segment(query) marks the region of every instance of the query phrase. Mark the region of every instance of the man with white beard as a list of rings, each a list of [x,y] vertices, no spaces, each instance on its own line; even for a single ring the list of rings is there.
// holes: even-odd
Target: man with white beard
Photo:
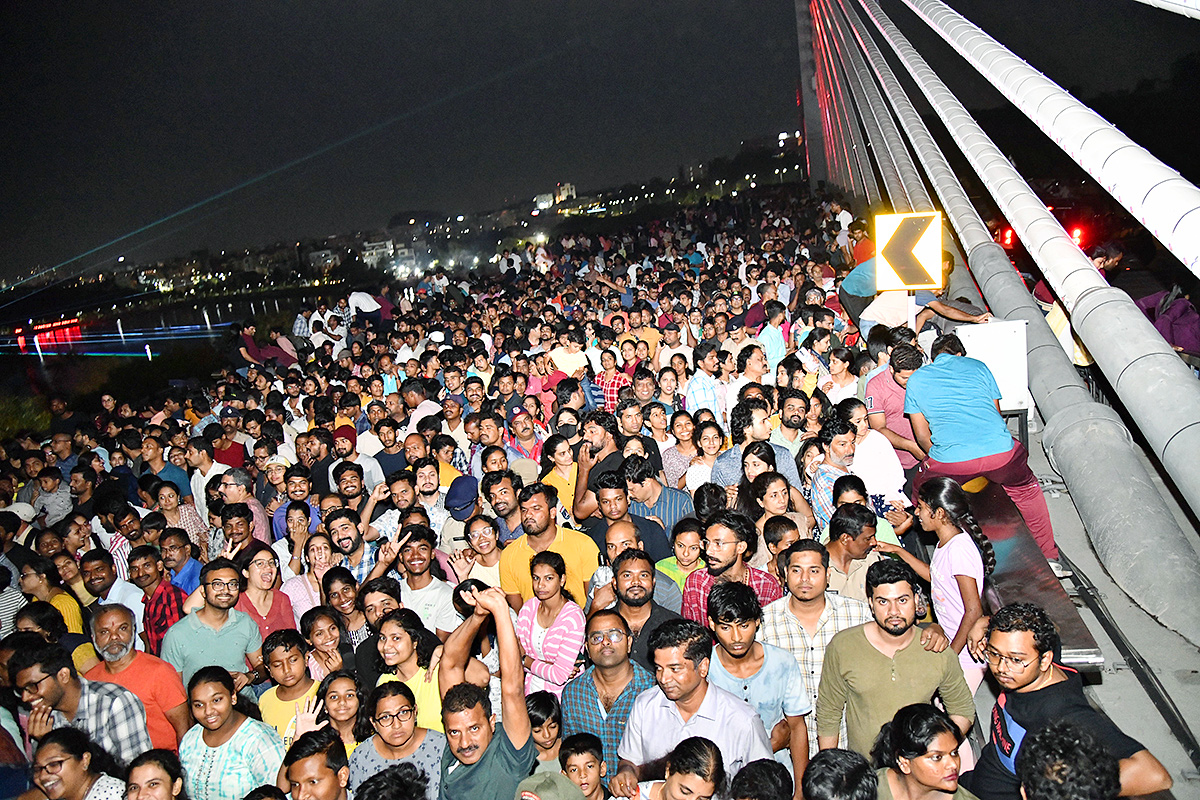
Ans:
[[[177,750],[180,741],[192,722],[183,685],[178,672],[171,665],[157,657],[133,648],[135,629],[132,612],[123,605],[98,605],[93,611],[91,626],[96,649],[103,661],[85,674],[86,680],[118,684],[138,696],[145,708],[148,731],[153,747]]]

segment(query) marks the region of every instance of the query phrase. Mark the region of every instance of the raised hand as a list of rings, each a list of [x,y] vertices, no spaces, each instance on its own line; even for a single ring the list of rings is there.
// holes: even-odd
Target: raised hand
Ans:
[[[32,739],[40,739],[55,728],[52,717],[53,709],[43,701],[37,700],[29,713],[27,723],[27,732]]]
[[[466,579],[473,567],[474,563],[474,558],[464,549],[460,549],[452,552],[448,558],[451,567],[455,573],[457,580],[460,582]]]
[[[296,738],[307,732],[314,731],[327,726],[329,721],[318,723],[317,719],[323,708],[323,700],[319,700],[314,696],[306,699],[303,704],[299,702],[295,703],[295,718],[296,722],[295,733]]]
[[[390,496],[389,488],[385,481],[375,486],[371,491],[369,496],[369,500],[373,501],[377,504],[388,500]]]

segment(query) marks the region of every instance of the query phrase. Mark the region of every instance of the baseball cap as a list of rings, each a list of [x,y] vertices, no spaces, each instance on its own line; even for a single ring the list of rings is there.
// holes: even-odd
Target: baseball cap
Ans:
[[[467,404],[464,396],[460,394],[448,394],[443,398],[443,402],[450,401],[456,404],[461,408],[465,408]]]
[[[462,475],[453,480],[447,491],[444,503],[446,508],[454,519],[464,523],[470,517],[475,505],[478,494],[478,482],[474,477]]]
[[[522,406],[516,406],[509,413],[507,420],[510,427],[516,418],[522,415],[529,415],[529,411]]]
[[[26,523],[32,523],[36,514],[35,510],[32,505],[28,503],[19,502],[13,503],[3,510],[14,513],[20,519]]]
[[[238,409],[231,406],[227,406],[221,410],[219,418],[223,419],[236,418],[241,418],[241,413]]]
[[[337,354],[337,360],[340,360],[344,358],[353,358],[352,352],[348,349],[344,349]]]
[[[350,425],[343,425],[334,430],[334,439],[341,438],[348,439],[352,444],[356,444],[357,435],[354,427]]]
[[[531,776],[523,780],[518,784],[514,800],[583,800],[584,796],[578,786],[560,772],[543,772]]]
[[[277,454],[271,457],[264,463],[264,468],[272,466],[281,466],[286,469],[292,466],[291,461],[281,454]]]
[[[736,320],[731,319],[727,323],[724,330],[728,333],[733,332],[741,328],[742,324]]]

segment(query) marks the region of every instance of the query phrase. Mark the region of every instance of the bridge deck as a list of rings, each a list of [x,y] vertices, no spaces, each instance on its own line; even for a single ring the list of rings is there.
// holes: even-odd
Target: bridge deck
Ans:
[[[1062,643],[1062,663],[1082,671],[1099,671],[1104,666],[1104,657],[1096,641],[1084,623],[1074,603],[1050,568],[1017,510],[1000,486],[989,483],[983,490],[971,496],[972,509],[995,550],[997,565],[985,591],[985,608],[990,613],[1004,605],[1019,602],[1029,602],[1043,607],[1058,626]]]

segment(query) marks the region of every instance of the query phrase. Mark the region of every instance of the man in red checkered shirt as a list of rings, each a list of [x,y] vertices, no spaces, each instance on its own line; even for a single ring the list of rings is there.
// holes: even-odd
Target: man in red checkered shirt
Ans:
[[[128,561],[131,582],[145,593],[143,628],[147,651],[156,656],[160,655],[162,643],[168,629],[183,617],[183,604],[187,595],[171,582],[160,552],[150,544],[136,547],[130,554]]]
[[[737,581],[751,586],[763,607],[783,596],[783,589],[777,580],[762,570],[750,567],[746,562],[754,554],[757,543],[757,532],[753,522],[744,514],[727,510],[719,513],[710,522],[704,535],[706,569],[696,570],[687,577],[684,585],[682,611],[685,618],[704,624],[707,622],[707,602],[710,589],[719,581]]]

